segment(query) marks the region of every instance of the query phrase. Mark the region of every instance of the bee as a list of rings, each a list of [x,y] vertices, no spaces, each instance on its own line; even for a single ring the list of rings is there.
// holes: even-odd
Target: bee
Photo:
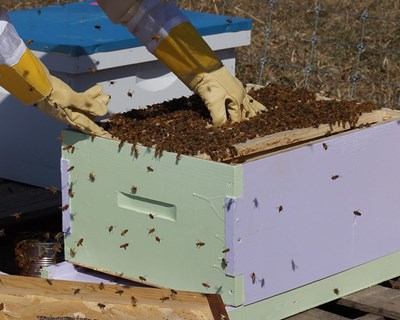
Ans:
[[[52,248],[55,253],[61,252],[62,251],[62,247],[61,243],[57,242],[57,244],[56,242]]]
[[[148,280],[143,276],[139,276],[139,278],[142,282],[146,282]]]
[[[330,178],[333,180],[335,180],[339,178],[341,176],[337,175],[334,175]]]
[[[259,204],[258,199],[256,198],[254,198],[253,202],[255,207],[258,208]]]
[[[121,244],[120,247],[122,250],[122,247],[125,251],[126,249],[129,245],[129,243],[123,243],[125,244]]]
[[[255,283],[257,280],[256,274],[254,272],[250,274],[251,279],[253,284],[255,284]]]
[[[113,227],[112,225],[108,227],[108,232],[111,233],[113,231],[114,225]]]
[[[231,249],[227,248],[223,250],[222,253],[228,253],[230,250]]]
[[[232,19],[228,19],[226,20],[228,23],[232,23],[234,21]]]
[[[134,155],[135,158],[138,158],[139,154],[139,152],[136,146],[137,145],[132,145],[131,150],[131,154]]]
[[[87,70],[90,72],[95,73],[97,71],[96,67],[89,67]]]
[[[129,89],[127,93],[128,97],[132,98],[133,96],[133,91],[132,93]]]
[[[172,289],[170,289],[170,295],[171,299],[174,299],[175,297],[178,293],[176,290]]]
[[[14,216],[16,221],[20,220],[22,212],[17,212],[12,215],[13,216]]]
[[[35,40],[29,39],[25,41],[27,42],[26,43],[27,45],[31,45],[34,41]]]
[[[77,243],[77,247],[82,246],[83,246],[83,243],[84,239],[82,238],[78,240]]]
[[[226,269],[226,268],[228,265],[228,261],[224,258],[222,258],[221,263],[221,265],[222,269]]]
[[[176,156],[176,161],[180,161],[181,159],[181,153],[177,153]]]
[[[210,288],[210,285],[209,284],[205,282],[206,283],[202,283],[202,286],[206,288],[206,289]]]
[[[121,150],[125,143],[122,139],[118,145],[118,151],[122,151]]]
[[[104,283],[102,282],[100,282],[98,286],[99,290],[103,290],[104,288]]]
[[[131,296],[131,303],[133,307],[134,305],[134,308],[137,304],[137,299],[133,296]]]
[[[157,236],[156,235],[155,240],[160,243],[161,239]]]
[[[158,41],[161,39],[161,36],[159,35],[154,35],[150,38],[153,40]]]
[[[122,295],[122,294],[124,291],[120,289],[120,290],[115,291],[116,294]]]
[[[131,187],[131,193],[135,194],[137,191],[137,186],[133,185]]]
[[[92,182],[94,182],[96,178],[95,174],[92,172],[90,172],[89,175],[89,180]]]
[[[64,211],[68,209],[70,207],[68,206],[70,205],[66,204],[63,206],[58,208],[62,211]]]
[[[76,148],[72,145],[67,145],[63,147],[63,150],[69,152],[67,153],[72,153],[70,154],[74,153],[75,149]]]
[[[128,231],[128,229],[126,229],[121,232],[121,236],[125,236]]]
[[[154,215],[150,213],[149,216],[150,219],[154,219]]]
[[[76,254],[76,250],[74,248],[70,248],[70,253],[71,257],[74,257]]]
[[[100,303],[98,303],[97,305],[101,310],[105,310],[104,309],[106,306],[104,304]]]
[[[64,136],[62,135],[60,135],[57,139],[62,143],[64,140]]]
[[[360,211],[356,210],[352,212],[354,213],[353,214],[356,216],[361,216],[362,215]]]
[[[46,281],[49,285],[53,285],[52,281],[51,280],[47,278]]]
[[[196,247],[199,248],[205,245],[205,243],[200,241],[199,240],[196,244]]]
[[[155,228],[151,228],[150,230],[149,228],[148,235],[155,233],[153,232],[155,232]]]
[[[283,211],[283,206],[281,205],[277,207],[278,209],[278,211],[279,213]]]
[[[325,151],[326,150],[328,149],[328,145],[326,143],[322,143],[322,145]]]
[[[59,241],[64,235],[64,233],[62,232],[58,232],[60,233],[57,233],[54,237],[55,240]]]
[[[94,28],[98,30],[102,29],[101,28],[101,26],[99,25],[95,25]]]
[[[49,187],[45,189],[47,189],[54,194],[57,193],[58,189],[56,188],[58,187],[52,186]]]
[[[72,190],[72,188],[71,186],[68,190],[68,193],[69,197],[73,198],[75,194]]]
[[[76,288],[74,291],[74,295],[81,293],[80,292],[80,288]]]
[[[74,168],[74,166],[72,166],[68,168],[67,171],[67,172],[71,172]]]
[[[147,166],[147,172],[153,172],[154,170],[151,166]]]
[[[170,299],[170,297],[166,296],[162,297],[161,296],[160,300],[162,303]]]
[[[41,260],[42,260],[46,254],[47,252],[47,250],[48,249],[44,248],[39,252],[38,259]]]
[[[339,295],[340,291],[338,288],[334,288],[333,292],[337,295]]]

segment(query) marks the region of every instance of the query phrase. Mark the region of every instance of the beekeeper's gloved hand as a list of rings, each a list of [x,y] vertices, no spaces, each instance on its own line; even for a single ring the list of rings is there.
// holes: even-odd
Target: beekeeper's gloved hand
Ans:
[[[110,138],[110,134],[94,123],[92,119],[96,116],[101,116],[106,114],[110,96],[102,93],[102,87],[97,85],[82,93],[78,93],[71,89],[68,85],[57,78],[50,75],[48,71],[35,55],[27,48],[17,63],[11,66],[4,65],[0,65],[0,85],[25,104],[32,104],[42,111],[88,134],[96,135]]]
[[[201,73],[195,76],[191,83],[194,86],[192,90],[198,94],[205,103],[211,115],[214,125],[219,126],[227,121],[227,111],[232,122],[239,122],[254,116],[267,108],[249,96],[246,92],[242,84],[237,78],[230,74],[226,67],[222,67],[216,70],[206,73]]]
[[[239,80],[229,73],[220,60],[204,40],[187,18],[172,1],[158,0],[98,0],[97,2],[113,22],[122,24],[180,79],[189,88],[200,96],[205,103],[211,115],[213,124],[219,126],[226,122],[228,117],[233,121],[238,122],[253,116],[266,108],[248,96]]]

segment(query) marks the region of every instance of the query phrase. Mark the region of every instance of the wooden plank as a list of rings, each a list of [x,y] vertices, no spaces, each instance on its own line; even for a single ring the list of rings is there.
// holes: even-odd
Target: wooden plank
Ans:
[[[264,152],[290,146],[324,137],[325,136],[339,133],[352,129],[348,122],[344,126],[338,125],[321,124],[318,128],[311,128],[297,129],[281,132],[264,137],[250,140],[244,143],[236,144],[235,146],[238,152],[238,155],[234,157],[235,159],[257,153]],[[365,113],[360,116],[355,126],[357,128],[368,126],[375,123],[381,123],[393,120],[400,119],[400,112],[388,109],[381,109],[369,113]],[[227,158],[223,161],[231,160]]]
[[[344,317],[324,310],[316,308],[314,308],[288,318],[285,319],[288,320],[318,320],[322,319],[327,320],[349,320],[349,318]]]
[[[32,320],[62,317],[82,317],[86,319],[158,319],[173,318],[196,319],[221,319],[220,315],[224,314],[224,319],[228,319],[228,315],[224,311],[224,306],[215,302],[218,295],[201,294],[196,292],[178,291],[146,287],[131,287],[105,284],[102,288],[99,284],[72,281],[54,280],[28,277],[0,275],[0,298],[3,308],[0,312],[0,319],[8,319],[13,318]],[[213,301],[213,307],[210,306],[209,299]],[[214,317],[212,313],[219,314],[218,318]]]
[[[342,298],[338,302],[338,304],[341,305],[357,309],[366,312],[371,313],[385,317],[393,319],[400,319],[400,291],[398,290],[377,285],[370,288],[363,290]]]

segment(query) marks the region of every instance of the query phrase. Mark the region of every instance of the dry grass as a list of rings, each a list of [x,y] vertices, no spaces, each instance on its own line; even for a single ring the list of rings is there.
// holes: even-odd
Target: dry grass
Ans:
[[[351,98],[362,101],[371,101],[379,105],[397,107],[399,103],[400,67],[400,30],[399,26],[400,4],[398,0],[368,1],[368,16],[363,26],[361,15],[365,10],[365,1],[337,0],[319,0],[321,9],[315,30],[316,16],[315,6],[318,1],[304,0],[300,1],[288,0],[275,1],[275,5],[272,9],[268,1],[251,1],[238,0],[226,1],[225,8],[216,5],[216,1],[200,1],[182,0],[178,3],[185,8],[210,12],[210,13],[223,12],[228,15],[253,19],[253,25],[251,46],[238,49],[237,77],[244,82],[263,84],[274,83],[306,88],[312,91],[317,91],[342,99]],[[313,49],[310,41],[316,29],[317,41]],[[306,66],[311,63],[313,70],[306,79]],[[270,28],[272,33],[266,42],[266,28]],[[362,42],[364,47],[359,54],[357,46]],[[354,85],[351,77],[358,74],[358,79]],[[267,62],[263,67],[262,61]]]
[[[362,101],[371,101],[380,105],[395,107],[399,105],[400,83],[400,30],[399,26],[400,2],[396,0],[368,0],[368,17],[363,25],[360,15],[364,12],[366,1],[339,0],[275,0],[275,5],[272,10],[269,1],[253,0],[176,0],[177,4],[182,8],[205,12],[253,19],[252,44],[238,49],[237,68],[237,77],[245,83],[254,83],[263,84],[274,83],[306,88],[312,91],[319,91],[325,94],[343,99],[353,98]],[[75,2],[67,0],[32,0],[28,1],[0,0],[0,4],[4,4],[8,9],[20,9],[58,3]],[[321,9],[315,30],[315,6],[319,1]],[[317,41],[313,49],[310,40],[316,29]],[[272,33],[266,42],[266,28],[270,28]],[[306,76],[306,65],[312,65],[312,71]],[[359,75],[356,83],[352,83],[352,76]],[[362,42],[364,47],[359,53],[357,46]]]

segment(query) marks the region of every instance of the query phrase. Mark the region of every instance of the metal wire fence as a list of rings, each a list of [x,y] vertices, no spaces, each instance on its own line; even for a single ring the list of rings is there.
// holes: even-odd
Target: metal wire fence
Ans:
[[[400,2],[396,0],[367,0],[359,1],[337,0],[302,0],[298,1],[288,0],[238,1],[234,0],[214,1],[201,1],[197,3],[182,0],[177,2],[182,6],[190,9],[249,18],[253,20],[252,42],[249,47],[239,49],[237,75],[243,81],[265,85],[269,83],[275,83],[305,88],[311,91],[318,91],[326,95],[342,99],[354,99],[362,101],[371,101],[382,106],[400,108]]]
[[[295,87],[301,87],[340,99],[355,99],[361,101],[371,101],[382,106],[400,108],[400,1],[395,0],[212,0],[175,0],[179,7],[186,9],[224,15],[249,18],[253,23],[251,45],[238,49],[236,73],[238,78],[244,82],[265,85],[273,83]],[[71,0],[0,0],[9,9],[22,9],[44,5],[59,4],[77,1]]]

